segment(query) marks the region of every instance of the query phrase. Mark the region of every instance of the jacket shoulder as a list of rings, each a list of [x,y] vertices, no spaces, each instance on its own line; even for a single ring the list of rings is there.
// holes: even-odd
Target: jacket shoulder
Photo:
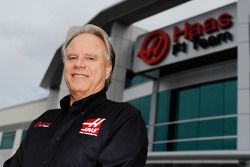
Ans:
[[[102,108],[106,110],[102,113],[105,113],[105,116],[114,122],[115,122],[119,125],[120,125],[128,121],[129,120],[134,118],[137,117],[141,118],[141,114],[139,110],[127,102],[117,102],[109,100],[108,100]]]
[[[37,118],[39,118],[48,117],[59,113],[62,112],[61,109],[51,109],[46,111],[41,115],[39,115],[41,116]]]
[[[52,117],[56,115],[57,115],[62,112],[60,109],[51,109],[46,111],[34,120],[31,122],[33,123],[38,121],[41,120]]]
[[[118,111],[125,113],[123,114],[134,115],[140,114],[140,111],[135,107],[129,103],[127,102],[118,102],[110,100],[109,99],[107,104],[109,109],[110,107],[113,111],[118,112],[120,112]]]

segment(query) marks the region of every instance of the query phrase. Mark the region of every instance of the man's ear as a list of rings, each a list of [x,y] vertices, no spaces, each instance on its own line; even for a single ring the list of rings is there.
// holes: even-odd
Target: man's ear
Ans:
[[[112,66],[110,62],[109,61],[106,65],[106,79],[108,79],[111,74],[112,68]]]

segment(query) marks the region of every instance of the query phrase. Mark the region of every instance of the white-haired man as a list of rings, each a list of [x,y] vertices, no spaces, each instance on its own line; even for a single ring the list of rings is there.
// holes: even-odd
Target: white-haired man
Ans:
[[[64,78],[69,90],[69,95],[64,97],[60,102],[61,108],[47,111],[38,118],[32,122],[26,137],[13,157],[5,162],[4,167],[82,167],[143,167],[146,161],[148,140],[147,139],[146,128],[139,111],[127,103],[119,103],[106,99],[106,92],[109,86],[115,61],[115,55],[111,44],[105,31],[98,27],[93,25],[84,25],[86,26],[75,27],[71,28],[62,49],[64,65]]]

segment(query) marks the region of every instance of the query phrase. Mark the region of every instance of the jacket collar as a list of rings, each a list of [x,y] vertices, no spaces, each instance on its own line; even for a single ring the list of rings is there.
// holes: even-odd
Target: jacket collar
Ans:
[[[64,112],[71,112],[73,113],[84,112],[84,111],[89,105],[93,104],[97,105],[101,103],[103,101],[107,99],[106,96],[106,91],[104,90],[102,90],[98,92],[82,99],[74,102],[71,107],[70,104],[70,95],[68,95],[64,97],[60,100],[60,104],[61,108]]]

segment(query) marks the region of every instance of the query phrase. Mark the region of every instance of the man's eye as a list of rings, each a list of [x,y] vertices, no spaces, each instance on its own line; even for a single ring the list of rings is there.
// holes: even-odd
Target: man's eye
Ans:
[[[93,57],[87,57],[88,60],[95,60],[95,58]]]
[[[67,58],[70,60],[73,60],[77,58],[75,56],[71,56]]]

